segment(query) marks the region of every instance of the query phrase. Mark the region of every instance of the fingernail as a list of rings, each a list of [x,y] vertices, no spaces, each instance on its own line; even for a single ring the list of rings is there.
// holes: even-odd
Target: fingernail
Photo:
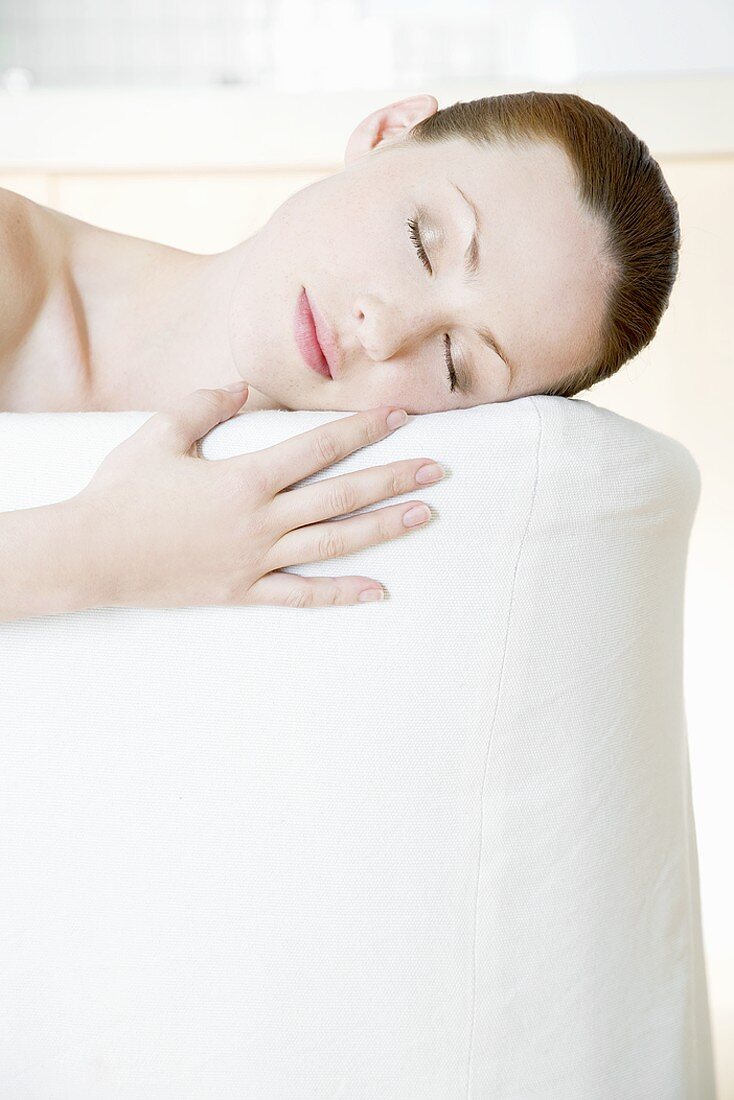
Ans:
[[[418,483],[425,484],[437,481],[444,477],[444,469],[438,464],[432,463],[423,466],[418,470],[415,476]]]
[[[408,418],[407,413],[403,410],[397,410],[390,413],[387,418],[387,426],[392,429],[394,429],[406,423]]]
[[[241,391],[245,389],[248,385],[247,381],[242,380],[223,387],[222,388],[228,391]]]
[[[425,522],[431,518],[431,511],[426,505],[419,505],[410,509],[402,516],[404,526],[414,526]]]
[[[358,600],[361,602],[370,602],[384,599],[384,592],[382,588],[370,588],[362,591],[359,595]]]

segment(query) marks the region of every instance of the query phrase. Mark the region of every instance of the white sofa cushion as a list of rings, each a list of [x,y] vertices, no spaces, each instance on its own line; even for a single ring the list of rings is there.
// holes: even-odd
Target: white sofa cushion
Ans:
[[[700,473],[687,449],[672,439],[582,399],[535,397],[412,418],[406,427],[307,480],[425,454],[449,466],[449,478],[414,493],[436,512],[427,527],[340,559],[290,567],[303,575],[365,574],[387,585],[385,603],[318,609],[209,607],[152,610],[103,608],[0,624],[0,1094],[13,1100],[106,1098],[183,1100],[706,1100],[714,1094],[682,681],[683,597],[688,538],[700,493]],[[104,456],[151,413],[0,414],[0,511],[54,502],[82,490]],[[200,451],[209,460],[257,450],[347,413],[266,411],[239,416],[207,434]]]

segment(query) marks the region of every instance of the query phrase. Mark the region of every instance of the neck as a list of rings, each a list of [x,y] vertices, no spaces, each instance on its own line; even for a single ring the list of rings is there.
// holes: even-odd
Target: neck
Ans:
[[[196,254],[77,222],[70,243],[70,270],[81,304],[78,314],[81,347],[85,356],[90,410],[160,409],[182,395],[199,388],[218,388],[240,378],[230,340],[230,303],[242,269],[254,270],[257,235],[225,252],[211,255]],[[248,400],[248,410],[257,404]]]

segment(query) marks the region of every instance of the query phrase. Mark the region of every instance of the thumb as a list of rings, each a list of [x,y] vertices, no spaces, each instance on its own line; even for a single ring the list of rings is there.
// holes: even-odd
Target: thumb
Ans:
[[[230,418],[239,410],[249,391],[248,382],[241,381],[230,385],[216,389],[202,388],[184,396],[171,405],[165,414],[174,430],[173,433],[176,449],[182,452],[187,452],[205,435],[218,424]]]

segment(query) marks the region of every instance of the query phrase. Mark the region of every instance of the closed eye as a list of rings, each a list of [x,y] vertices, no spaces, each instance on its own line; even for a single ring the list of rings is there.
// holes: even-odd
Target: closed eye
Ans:
[[[417,223],[414,219],[408,219],[409,233],[413,241],[421,261],[430,273],[432,273],[430,263],[423,247]]]
[[[407,222],[409,230],[409,234],[414,244],[419,257],[424,266],[432,275],[432,269],[426,253],[423,246],[416,220],[411,218]],[[445,354],[445,361],[447,366],[451,393],[457,388],[457,377],[451,352],[451,344],[449,334],[444,334]]]

